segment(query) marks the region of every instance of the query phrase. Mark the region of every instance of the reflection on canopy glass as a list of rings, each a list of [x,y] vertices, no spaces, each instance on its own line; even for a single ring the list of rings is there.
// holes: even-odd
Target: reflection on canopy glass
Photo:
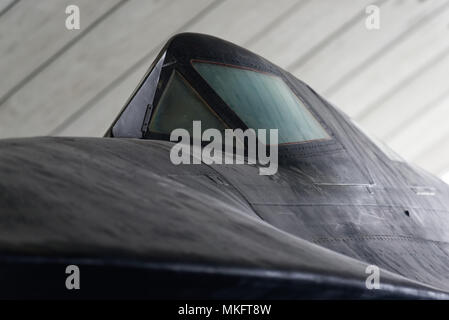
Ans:
[[[220,65],[212,63],[194,62],[194,67],[223,100],[241,119],[249,128],[258,129],[279,129],[279,143],[286,143],[307,141],[311,140],[328,139],[329,135],[280,77],[275,76],[236,67]]]
[[[219,120],[207,105],[203,102],[186,81],[175,71],[171,77],[152,118],[149,128],[151,132],[169,134],[175,129],[180,128],[185,128],[192,136],[192,125],[193,121],[201,121],[202,129],[205,130],[210,128],[214,128],[224,132],[225,127],[224,123]]]

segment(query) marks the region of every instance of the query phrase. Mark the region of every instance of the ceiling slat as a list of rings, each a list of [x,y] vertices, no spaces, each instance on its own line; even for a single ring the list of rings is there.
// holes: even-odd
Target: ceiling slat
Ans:
[[[329,41],[324,49],[316,54],[298,69],[290,70],[326,96],[330,96],[348,83],[354,75],[359,75],[365,68],[376,60],[382,59],[384,54],[391,50],[402,41],[411,35],[432,18],[430,13],[435,10],[436,5],[449,4],[443,0],[435,2],[404,1],[399,3],[394,1],[387,1],[380,6],[380,12],[381,22],[379,30],[368,30],[365,25],[366,14],[362,10],[362,18],[344,34]]]
[[[0,109],[2,103],[20,89],[59,56],[71,48],[70,44],[76,42],[89,28],[96,21],[117,4],[120,0],[98,0],[94,2],[87,0],[80,0],[76,2],[80,9],[81,25],[81,30],[67,30],[65,26],[65,8],[74,1],[65,0],[61,1],[43,1],[35,8],[30,8],[30,1],[21,1],[17,3],[17,7],[6,16],[0,19],[0,73],[8,77],[0,77]]]
[[[204,8],[213,2],[209,0],[201,0],[180,3],[172,1],[130,1],[119,10],[113,13],[97,27],[95,32],[84,37],[66,53],[40,73],[39,77],[32,80],[6,102],[0,110],[0,136],[30,136],[40,134],[60,123],[64,119],[85,104],[114,79],[121,74],[148,52],[149,48],[158,46],[167,39],[176,28],[183,24],[184,20],[174,19],[181,15],[186,18],[194,17]],[[19,123],[13,121],[17,118],[21,118]],[[126,24],[126,28],[120,27]]]
[[[276,64],[282,67],[286,67],[294,63],[302,57],[306,55],[310,55],[310,51],[317,46],[321,48],[320,44],[342,26],[350,19],[355,16],[362,16],[366,6],[374,1],[370,0],[361,0],[356,2],[349,0],[323,0],[321,1],[310,1],[294,14],[290,16],[270,31],[261,39],[255,43],[250,45],[249,49],[259,53]]]
[[[349,80],[336,92],[328,97],[331,101],[340,106],[351,116],[358,119],[362,112],[375,110],[383,102],[385,98],[394,95],[402,86],[402,82],[407,81],[414,72],[427,65],[430,60],[435,57],[435,53],[441,52],[448,44],[448,37],[447,18],[449,14],[449,4],[445,10],[433,9],[438,11],[439,15],[430,20],[429,23],[422,26],[412,35],[384,54],[381,59],[374,61]]]

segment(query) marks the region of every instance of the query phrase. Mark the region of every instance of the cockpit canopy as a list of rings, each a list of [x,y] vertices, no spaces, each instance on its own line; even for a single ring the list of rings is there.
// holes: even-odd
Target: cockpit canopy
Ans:
[[[191,133],[193,121],[201,121],[203,130],[214,128],[222,131],[227,128],[256,129],[278,129],[279,144],[288,144],[330,139],[330,136],[311,109],[291,87],[278,68],[262,58],[244,49],[225,41],[210,36],[195,34],[181,34],[172,38],[164,48],[112,126],[107,135],[114,137],[127,137],[151,139],[169,139],[170,134],[174,129],[183,128]]]

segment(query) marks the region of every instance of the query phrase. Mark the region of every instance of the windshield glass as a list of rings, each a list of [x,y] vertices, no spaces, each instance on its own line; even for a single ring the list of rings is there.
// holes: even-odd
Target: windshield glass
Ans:
[[[226,126],[200,98],[183,77],[176,72],[174,72],[171,77],[156,109],[149,126],[150,131],[154,133],[170,134],[176,128],[184,128],[192,135],[192,125],[193,121],[201,121],[204,130],[214,128],[223,131]]]
[[[279,143],[287,143],[302,142],[312,140],[328,139],[329,135],[294,93],[290,89],[280,77],[273,75],[227,65],[201,62],[193,62],[193,66],[223,100],[241,119],[251,129],[278,129]]]

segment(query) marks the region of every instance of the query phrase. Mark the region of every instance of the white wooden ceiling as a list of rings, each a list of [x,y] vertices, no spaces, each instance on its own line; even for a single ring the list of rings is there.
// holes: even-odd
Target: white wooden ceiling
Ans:
[[[379,137],[405,158],[438,175],[449,171],[449,1],[443,0],[150,0],[0,0],[0,138],[42,135],[102,136],[166,40],[173,34],[186,31],[208,33],[236,43],[258,53],[291,72],[309,84],[353,118],[370,133]],[[79,5],[81,13],[81,29],[69,31],[65,27],[65,8],[71,4]],[[368,30],[365,26],[365,7],[371,3],[380,7],[380,30]]]

